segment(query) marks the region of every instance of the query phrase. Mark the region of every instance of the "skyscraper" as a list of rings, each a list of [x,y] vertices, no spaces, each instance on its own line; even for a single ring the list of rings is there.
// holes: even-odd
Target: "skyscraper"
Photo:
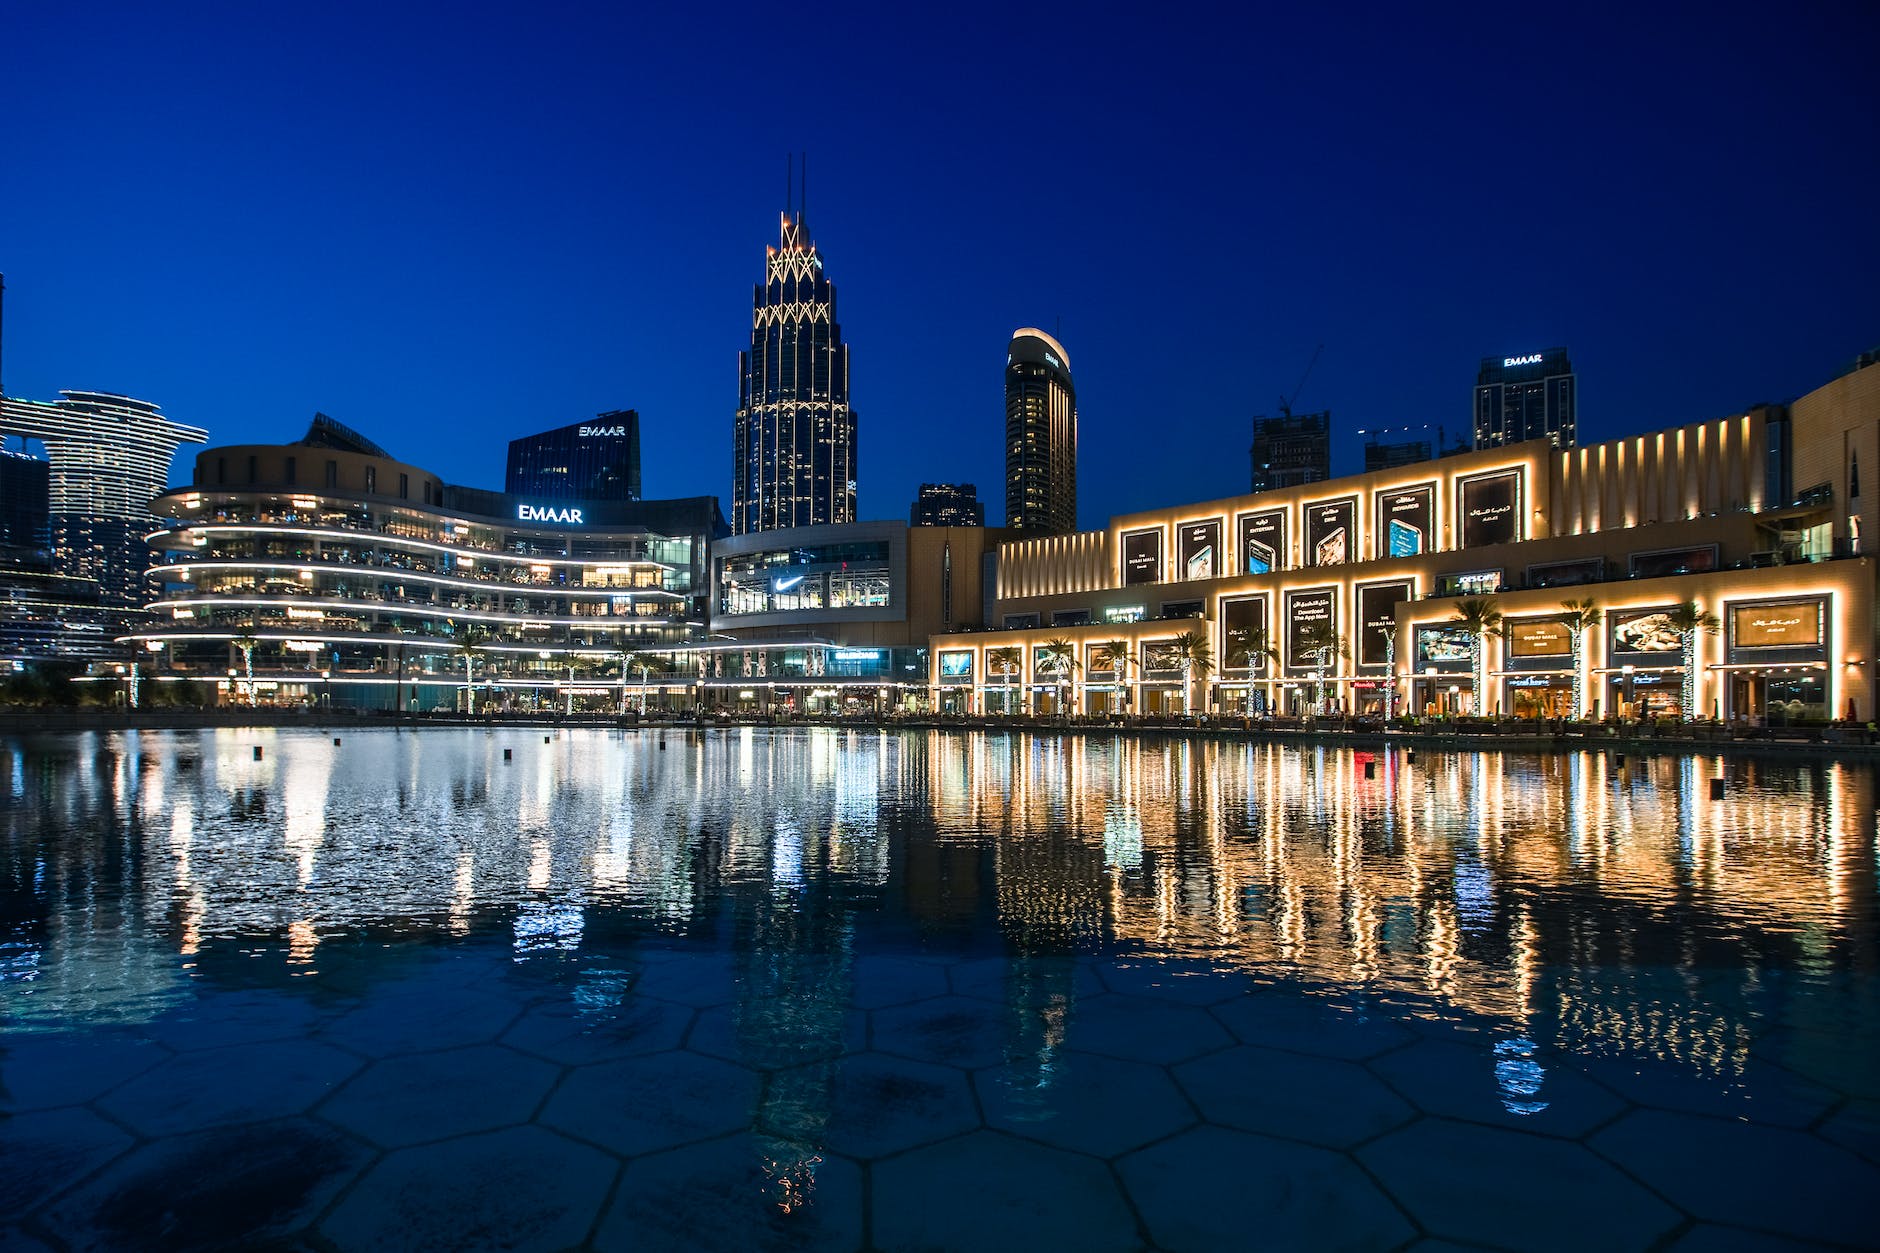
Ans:
[[[733,532],[743,534],[797,526],[855,521],[857,514],[857,416],[849,403],[849,358],[837,318],[835,293],[800,209],[782,216],[780,246],[767,249],[765,283],[756,287],[750,349],[740,353],[740,397],[734,432]]]
[[[1474,396],[1474,445],[1478,450],[1532,439],[1547,438],[1557,447],[1567,448],[1575,445],[1577,382],[1565,348],[1554,348],[1539,352],[1481,360]]]
[[[97,582],[105,606],[121,609],[140,608],[151,599],[144,573],[149,564],[149,550],[142,537],[153,528],[149,502],[166,490],[172,455],[182,442],[206,442],[206,430],[170,421],[151,403],[117,395],[63,390],[61,401],[49,403],[6,398],[0,401],[0,434],[33,438],[44,444],[48,461],[50,536],[54,573]]]
[[[1037,328],[1017,329],[1009,345],[1005,381],[1006,421],[1006,527],[1029,534],[1065,534],[1077,530],[1076,465],[1077,419],[1075,390],[1066,351],[1056,338]]]
[[[50,488],[48,463],[43,459],[30,456],[23,450],[0,448],[0,566],[46,567],[49,561],[49,510]]]
[[[1330,410],[1294,416],[1288,409],[1276,417],[1257,416],[1253,420],[1253,442],[1250,450],[1252,491],[1260,492],[1324,481],[1330,477]]]
[[[976,487],[971,484],[944,484],[924,483],[919,486],[917,497],[911,506],[909,522],[914,526],[975,527],[984,526],[984,504],[977,498]]]
[[[600,501],[634,501],[642,498],[639,414],[630,410],[602,412],[592,420],[513,440],[509,444],[505,492],[545,499],[570,499]]]

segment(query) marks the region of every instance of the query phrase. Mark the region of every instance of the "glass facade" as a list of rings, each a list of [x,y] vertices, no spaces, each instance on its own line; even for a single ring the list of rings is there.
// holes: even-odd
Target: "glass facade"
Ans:
[[[592,420],[522,438],[509,443],[505,489],[508,493],[538,499],[608,501],[637,501],[642,497],[639,416],[634,410],[604,412]]]
[[[1510,357],[1481,359],[1475,391],[1474,447],[1484,449],[1544,437],[1561,449],[1576,445],[1577,379],[1564,347]]]
[[[1010,343],[1005,378],[1006,420],[1006,526],[1027,534],[1067,534],[1076,530],[1076,397],[1067,354],[1056,338],[1032,327],[1018,330]]]
[[[723,558],[719,566],[719,601],[715,612],[721,616],[867,607],[890,606],[892,585],[889,544],[882,540],[772,550]]]

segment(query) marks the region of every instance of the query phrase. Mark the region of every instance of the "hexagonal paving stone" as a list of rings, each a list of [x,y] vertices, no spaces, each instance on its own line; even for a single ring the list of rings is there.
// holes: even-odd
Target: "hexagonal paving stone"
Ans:
[[[1365,1060],[1413,1041],[1417,1036],[1382,1010],[1314,997],[1284,989],[1264,988],[1214,1007],[1209,1011],[1243,1043],[1348,1060]]]
[[[1175,1077],[1206,1120],[1236,1128],[1340,1148],[1351,1147],[1412,1119],[1417,1112],[1357,1063],[1246,1046],[1240,1046],[1175,1067]]]
[[[178,1055],[113,1091],[98,1103],[100,1109],[147,1135],[162,1135],[199,1130],[211,1126],[260,1121],[304,1112],[364,1065],[361,1059],[326,1045],[307,1041],[285,1041],[199,1051]]]
[[[960,996],[948,996],[872,1012],[872,1046],[878,1050],[941,1064],[972,1069],[1002,1063],[1016,1024],[1001,1005]]]
[[[179,1051],[305,1037],[325,1016],[302,997],[257,992],[209,995],[167,1012],[145,1027],[146,1034]]]
[[[30,1034],[13,1030],[0,1037],[0,1109],[19,1111],[51,1108],[90,1101],[129,1079],[147,1071],[171,1056],[171,1052],[152,1041],[120,1034],[92,1035],[65,1033]]]
[[[978,1128],[980,1122],[966,1075],[959,1070],[876,1052],[863,1052],[828,1065],[781,1072],[773,1078],[765,1103],[767,1113],[804,1087],[795,1081],[807,1080],[807,1092],[826,1100],[819,1140],[834,1151],[862,1158],[883,1156]],[[765,1128],[781,1133],[814,1134],[818,1127],[810,1119],[790,1119],[794,1126],[773,1126],[767,1116]]]
[[[77,1183],[131,1146],[133,1137],[85,1108],[66,1108],[0,1118],[0,1160],[7,1164],[0,1172],[0,1219],[15,1219]]]
[[[861,1012],[851,1012],[839,1006],[813,1006],[788,998],[754,1003],[718,1006],[700,1010],[686,1041],[686,1049],[765,1071],[836,1059],[846,1052],[857,1052],[866,1047],[867,1019]]]
[[[723,953],[656,950],[643,953],[644,968],[634,990],[642,995],[699,1008],[727,1003],[738,998],[742,986],[731,958]]]
[[[565,1000],[528,1009],[500,1038],[502,1044],[566,1065],[580,1065],[675,1048],[693,1022],[694,1011],[690,1007],[666,1001],[631,996],[623,1004],[590,1011]]]
[[[1699,1218],[1850,1245],[1864,1245],[1875,1238],[1874,1202],[1880,1195],[1880,1168],[1805,1133],[1644,1109],[1634,1112],[1590,1139],[1590,1145]]]
[[[748,1069],[679,1050],[579,1068],[564,1079],[538,1121],[618,1152],[632,1154],[652,1152],[750,1127],[759,1089],[758,1077]]]
[[[853,1250],[862,1244],[862,1184],[860,1170],[852,1163],[788,1141],[742,1134],[636,1159],[628,1165],[594,1241],[595,1249],[649,1253],[697,1250],[742,1253],[746,1250]]]
[[[1083,1000],[1069,1017],[1065,1040],[1073,1048],[1120,1058],[1167,1065],[1233,1045],[1233,1037],[1203,1009],[1152,999],[1111,994]]]
[[[1815,1243],[1792,1240],[1739,1228],[1708,1224],[1697,1224],[1669,1246],[1673,1253],[1820,1253],[1824,1246]]]
[[[1163,1138],[1197,1121],[1193,1110],[1164,1070],[1156,1066],[1065,1049],[1041,1064],[1028,1060],[974,1073],[974,1081],[989,1127],[1106,1158]]]
[[[1097,965],[1096,973],[1106,987],[1113,992],[1198,1006],[1212,1005],[1250,993],[1255,987],[1253,980],[1244,972],[1203,962],[1131,957]]]
[[[1431,1233],[1455,1239],[1524,1249],[1601,1250],[1646,1249],[1681,1222],[1678,1214],[1585,1147],[1549,1137],[1427,1117],[1359,1149],[1356,1154],[1397,1201]]]
[[[491,993],[453,987],[419,987],[402,983],[326,1025],[317,1037],[370,1056],[379,1057],[494,1042],[521,1014],[525,1007],[521,1001]]]
[[[459,1250],[501,1250],[505,1253],[564,1249],[584,1242],[617,1172],[618,1163],[608,1155],[537,1127],[520,1127],[391,1152],[372,1169],[320,1225],[319,1233],[345,1252],[376,1250],[422,1253],[454,1253]]]
[[[336,1129],[309,1119],[289,1119],[168,1138],[138,1147],[43,1215],[46,1227],[76,1250],[158,1249],[250,1249],[290,1236],[314,1218],[367,1162],[370,1150]]]
[[[1484,1040],[1470,1045],[1423,1041],[1368,1062],[1369,1068],[1426,1113],[1553,1135],[1578,1136],[1623,1112],[1627,1105],[1559,1059],[1516,1042]]]
[[[399,1147],[528,1121],[559,1075],[557,1067],[507,1048],[485,1045],[434,1053],[408,1055],[376,1062],[354,1077],[320,1107],[320,1115],[382,1147]]]
[[[944,1249],[1033,1253],[1041,1249],[1075,1249],[1082,1253],[1139,1248],[1136,1224],[1105,1165],[1092,1158],[984,1131],[909,1152],[875,1165],[872,1174],[873,1244],[887,1253]]]
[[[1839,1098],[1834,1093],[1785,1070],[1752,1059],[1742,1074],[1726,1077],[1696,1073],[1687,1065],[1632,1058],[1567,1058],[1566,1062],[1630,1102],[1647,1107],[1708,1116],[1743,1119],[1758,1124],[1798,1127],[1809,1126]]]
[[[1039,1006],[1061,1004],[1107,991],[1089,962],[1065,956],[1015,954],[1008,957],[985,958],[959,963],[949,969],[949,980],[954,994],[1011,1005]]]
[[[851,1003],[858,1009],[876,1009],[947,994],[949,990],[947,967],[933,962],[893,957],[864,957],[856,960],[852,971],[854,990]]]
[[[1204,1126],[1121,1159],[1117,1168],[1156,1245],[1175,1253],[1251,1247],[1290,1249],[1381,1249],[1400,1243],[1417,1234],[1411,1225],[1350,1160],[1341,1154],[1232,1130]]]

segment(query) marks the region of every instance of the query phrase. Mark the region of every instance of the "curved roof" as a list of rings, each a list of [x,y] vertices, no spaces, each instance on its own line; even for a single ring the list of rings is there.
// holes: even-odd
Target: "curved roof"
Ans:
[[[1014,360],[1019,360],[1044,363],[1044,353],[1048,350],[1056,358],[1056,362],[1067,374],[1070,370],[1070,363],[1068,354],[1060,342],[1052,335],[1038,328],[1024,327],[1014,332],[1008,354]]]

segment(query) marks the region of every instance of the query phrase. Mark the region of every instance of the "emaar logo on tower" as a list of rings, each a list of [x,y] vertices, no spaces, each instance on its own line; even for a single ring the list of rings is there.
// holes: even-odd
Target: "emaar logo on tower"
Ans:
[[[601,426],[581,425],[578,430],[578,437],[583,438],[617,437],[623,436],[627,433],[625,425]]]
[[[1539,352],[1523,356],[1504,358],[1504,367],[1513,367],[1541,363],[1544,355]]]
[[[517,506],[517,517],[522,521],[574,524],[583,524],[583,510],[576,508],[560,508],[528,504],[524,503]]]

